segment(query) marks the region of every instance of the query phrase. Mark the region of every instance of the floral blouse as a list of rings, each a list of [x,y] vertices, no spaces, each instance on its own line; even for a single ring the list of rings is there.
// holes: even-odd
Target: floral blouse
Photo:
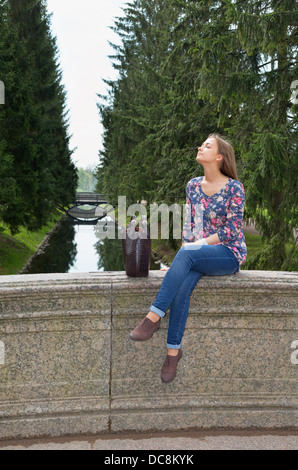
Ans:
[[[197,177],[188,182],[186,190],[186,214],[182,235],[182,242],[192,242],[217,233],[220,243],[230,249],[236,257],[240,265],[245,262],[247,253],[245,238],[243,232],[243,217],[245,198],[245,191],[242,183],[234,179],[230,178],[225,187],[212,196],[207,196],[203,191],[201,187],[201,182],[204,177]]]

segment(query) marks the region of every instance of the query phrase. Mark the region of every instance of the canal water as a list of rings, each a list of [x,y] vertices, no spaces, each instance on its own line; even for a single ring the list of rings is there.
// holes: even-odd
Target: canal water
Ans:
[[[74,225],[69,218],[65,216],[55,230],[52,235],[46,247],[33,258],[31,264],[22,272],[25,274],[50,273],[76,273],[89,272],[112,271],[125,271],[122,252],[122,244],[121,240],[108,238],[100,239],[95,225]],[[152,256],[150,266],[150,270],[158,270],[166,266],[161,263],[156,264]]]

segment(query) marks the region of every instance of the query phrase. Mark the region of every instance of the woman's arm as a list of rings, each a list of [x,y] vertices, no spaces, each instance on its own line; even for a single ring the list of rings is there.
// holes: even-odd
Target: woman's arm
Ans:
[[[245,199],[245,193],[244,188],[242,183],[238,183],[232,187],[232,196],[230,200],[230,204],[228,208],[227,213],[226,223],[218,230],[217,234],[219,241],[224,244],[228,244],[238,239],[243,226],[243,218]]]
[[[182,243],[182,247],[187,244],[196,245],[201,245],[204,241],[209,245],[214,245],[220,243],[220,240],[217,234],[214,234],[206,238],[203,238],[194,242],[188,243],[186,242]]]
[[[220,243],[220,240],[217,234],[214,234],[210,236],[206,238],[205,237],[205,241],[206,241],[208,245],[214,245]]]

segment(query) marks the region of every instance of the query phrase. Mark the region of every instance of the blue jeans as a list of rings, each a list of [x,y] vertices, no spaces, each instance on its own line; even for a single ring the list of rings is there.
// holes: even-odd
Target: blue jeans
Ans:
[[[195,286],[204,274],[220,276],[234,274],[239,271],[239,263],[236,257],[229,248],[223,245],[198,245],[190,249],[190,245],[186,245],[180,249],[172,263],[164,278],[160,289],[150,309],[161,317],[164,317],[166,311],[170,306],[170,313],[168,334],[167,341],[167,348],[180,349],[183,335],[188,314],[190,297]]]

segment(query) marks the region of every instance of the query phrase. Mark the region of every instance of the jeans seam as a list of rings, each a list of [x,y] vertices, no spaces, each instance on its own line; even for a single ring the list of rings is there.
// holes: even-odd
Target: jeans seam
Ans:
[[[179,323],[177,336],[176,339],[179,335],[180,331],[182,322],[184,317],[184,313],[185,305],[187,301],[187,300],[190,296],[190,294],[195,286],[198,282],[197,280],[194,286],[192,285],[194,284],[190,284],[190,287],[188,291],[187,290],[187,295],[185,296],[185,300],[183,304],[183,315],[181,315],[180,323]],[[176,341],[176,345],[178,341],[178,339],[177,338]],[[181,345],[181,342],[180,343]]]

